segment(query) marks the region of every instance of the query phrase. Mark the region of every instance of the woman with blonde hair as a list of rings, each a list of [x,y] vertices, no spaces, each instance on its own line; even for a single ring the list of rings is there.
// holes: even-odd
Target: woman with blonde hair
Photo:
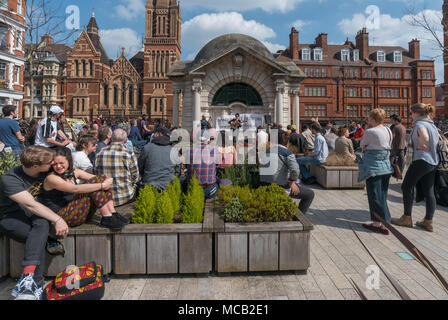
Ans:
[[[418,183],[424,194],[426,201],[426,215],[423,221],[415,224],[430,232],[433,232],[433,218],[436,208],[436,200],[434,192],[435,176],[440,160],[437,149],[439,138],[439,133],[431,118],[431,114],[435,113],[435,108],[429,104],[418,103],[412,106],[410,114],[413,120],[414,127],[411,136],[410,145],[408,149],[409,154],[407,160],[412,157],[412,161],[407,172],[402,184],[403,199],[404,207],[404,215],[399,219],[392,219],[392,224],[413,228],[412,217],[412,212],[414,197],[414,190]],[[406,161],[408,165],[411,161]]]
[[[375,213],[379,215],[385,222],[390,222],[391,218],[390,212],[387,203],[387,197],[390,177],[394,171],[389,160],[392,140],[392,134],[389,128],[383,125],[386,115],[385,110],[377,108],[371,111],[368,119],[369,129],[365,131],[364,135],[361,141],[361,146],[364,151],[364,155],[362,159],[358,164],[359,168],[359,182],[366,180],[367,192],[372,224],[363,224],[363,227],[377,233],[388,235],[390,231],[376,218]]]

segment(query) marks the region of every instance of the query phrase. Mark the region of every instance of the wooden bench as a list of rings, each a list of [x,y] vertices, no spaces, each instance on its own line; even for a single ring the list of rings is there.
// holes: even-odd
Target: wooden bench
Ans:
[[[137,225],[128,225],[119,232],[112,232],[108,229],[99,226],[100,217],[96,216],[88,223],[76,228],[71,228],[65,242],[66,256],[51,257],[47,253],[46,260],[47,276],[54,276],[69,265],[80,265],[93,261],[104,266],[105,273],[126,274],[160,274],[183,273],[208,273],[212,271],[212,231],[207,227],[213,219],[206,214],[212,214],[211,210],[206,210],[203,224]],[[9,238],[6,242],[10,247],[9,261],[5,262],[9,269],[10,277],[19,277],[22,271],[21,263],[24,255],[24,245]],[[133,212],[133,205],[117,208],[120,213],[129,218]],[[207,209],[210,204],[206,204]]]
[[[334,166],[316,165],[310,165],[310,173],[316,178],[318,183],[323,187],[327,189],[365,189],[365,182],[358,183],[359,171],[357,166],[351,167]]]

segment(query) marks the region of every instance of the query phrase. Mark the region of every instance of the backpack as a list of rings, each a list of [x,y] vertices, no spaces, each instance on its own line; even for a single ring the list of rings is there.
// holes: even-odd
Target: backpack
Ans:
[[[439,135],[439,139],[437,147],[437,151],[440,159],[440,161],[438,169],[441,170],[448,170],[448,144],[446,139],[440,134]]]
[[[44,290],[42,300],[101,300],[105,292],[105,282],[109,281],[106,276],[103,275],[103,265],[98,265],[94,262],[89,263],[78,267],[76,266],[70,266],[56,276],[56,278],[47,285]]]
[[[435,184],[434,188],[437,204],[446,207],[448,207],[448,171],[444,170],[437,170],[435,180]]]

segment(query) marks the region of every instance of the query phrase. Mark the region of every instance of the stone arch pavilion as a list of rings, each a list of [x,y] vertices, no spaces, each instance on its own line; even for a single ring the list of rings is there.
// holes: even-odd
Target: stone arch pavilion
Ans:
[[[249,36],[240,34],[227,34],[214,39],[204,46],[193,61],[181,61],[174,63],[168,74],[169,78],[173,81],[174,103],[173,116],[173,125],[178,126],[180,122],[179,105],[182,96],[183,105],[181,119],[183,128],[192,130],[194,121],[199,122],[203,114],[215,121],[219,116],[232,115],[236,113],[259,114],[271,117],[273,122],[280,123],[285,126],[291,123],[299,123],[299,92],[300,82],[305,78],[305,74],[292,62],[276,62],[272,53],[259,41]]]

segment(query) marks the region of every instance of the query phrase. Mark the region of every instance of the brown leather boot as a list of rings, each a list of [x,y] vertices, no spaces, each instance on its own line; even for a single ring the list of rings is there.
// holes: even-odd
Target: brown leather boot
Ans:
[[[413,228],[412,217],[403,215],[401,218],[397,219],[391,219],[391,223],[395,225],[406,227]]]
[[[424,221],[416,222],[416,225],[430,232],[434,232],[433,225],[433,221],[431,220],[422,220]]]

